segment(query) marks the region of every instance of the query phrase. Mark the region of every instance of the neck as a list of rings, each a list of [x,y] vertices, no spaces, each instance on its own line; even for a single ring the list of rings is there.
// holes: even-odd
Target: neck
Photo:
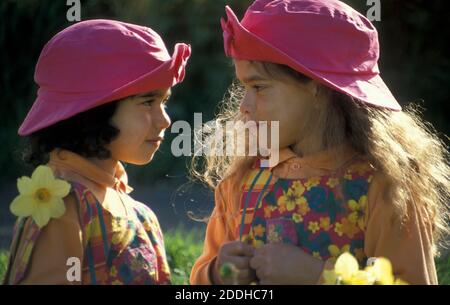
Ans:
[[[118,161],[114,159],[107,159],[103,160],[96,158],[90,158],[89,160],[113,176],[115,176],[116,171],[116,167],[118,163]]]
[[[310,137],[302,140],[292,145],[291,146],[291,150],[292,149],[294,153],[302,157],[303,157],[317,153],[325,149],[325,148],[322,142],[316,137]]]

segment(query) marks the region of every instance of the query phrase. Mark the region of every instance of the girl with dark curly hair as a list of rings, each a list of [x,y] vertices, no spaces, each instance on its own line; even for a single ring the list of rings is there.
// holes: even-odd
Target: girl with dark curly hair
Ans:
[[[190,55],[190,46],[183,43],[176,44],[174,54],[170,56],[160,36],[150,28],[112,20],[91,20],[78,23],[61,31],[48,42],[42,51],[36,67],[35,80],[39,87],[37,98],[19,130],[20,135],[29,137],[29,146],[24,156],[26,161],[37,167],[32,176],[18,179],[19,194],[10,205],[11,212],[19,217],[14,230],[11,255],[5,282],[11,284],[170,284],[170,273],[165,253],[163,239],[157,218],[148,206],[134,200],[128,195],[132,190],[127,183],[127,176],[121,162],[142,165],[149,163],[164,137],[164,130],[170,126],[170,119],[165,110],[171,87],[183,80],[187,61]]]

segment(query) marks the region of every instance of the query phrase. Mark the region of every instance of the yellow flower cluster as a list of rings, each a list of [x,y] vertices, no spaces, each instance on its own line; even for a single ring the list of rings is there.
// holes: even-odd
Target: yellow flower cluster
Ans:
[[[326,284],[345,285],[403,285],[408,284],[400,279],[395,279],[393,273],[392,266],[389,260],[381,257],[376,259],[373,265],[369,266],[362,270],[360,270],[357,260],[350,253],[346,252],[339,256],[335,264],[334,270],[325,270],[323,276]]]

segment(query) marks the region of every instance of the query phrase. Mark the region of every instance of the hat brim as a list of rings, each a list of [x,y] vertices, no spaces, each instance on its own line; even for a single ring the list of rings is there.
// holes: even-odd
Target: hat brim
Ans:
[[[286,65],[322,84],[342,93],[349,95],[360,101],[375,107],[380,107],[390,109],[396,111],[401,111],[401,107],[379,74],[370,74],[354,73],[350,74],[338,73],[333,73],[325,71],[317,71],[307,68],[298,61],[268,42],[249,31],[241,24],[236,16],[229,6],[226,6],[226,12],[228,19],[232,27],[232,37],[224,37],[224,41],[225,53],[230,57],[241,60],[249,60],[271,62]],[[227,24],[222,18],[222,28],[226,31]]]
[[[18,134],[22,136],[27,136],[37,131],[74,116],[80,113],[107,103],[125,98],[131,96],[173,86],[179,83],[184,79],[186,63],[191,53],[191,49],[189,45],[182,43],[176,43],[173,54],[170,60],[166,61],[156,68],[148,72],[112,91],[97,92],[94,98],[92,92],[69,93],[65,92],[50,92],[39,89],[37,97],[33,105],[19,129]],[[63,108],[62,101],[64,102]]]

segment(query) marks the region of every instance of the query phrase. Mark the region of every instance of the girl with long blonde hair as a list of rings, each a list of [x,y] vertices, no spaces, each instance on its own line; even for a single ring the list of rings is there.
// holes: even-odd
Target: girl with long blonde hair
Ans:
[[[194,159],[194,174],[215,189],[215,207],[208,224],[203,252],[194,265],[191,276],[192,284],[212,284],[231,283],[218,270],[228,262],[234,266],[234,283],[247,284],[256,281],[262,284],[322,284],[324,271],[331,269],[340,253],[351,252],[363,267],[370,258],[385,257],[391,261],[395,276],[411,284],[438,284],[434,262],[439,244],[448,232],[448,199],[450,194],[448,151],[431,126],[420,117],[420,109],[412,104],[402,109],[380,76],[377,63],[379,55],[377,31],[365,17],[340,1],[308,0],[286,1],[256,0],[248,9],[242,21],[238,21],[231,9],[227,7],[228,21],[222,20],[226,55],[233,58],[238,82],[232,85],[214,126],[221,128],[229,121],[279,122],[278,161],[268,167],[262,166],[263,156],[210,155],[203,160]]]

